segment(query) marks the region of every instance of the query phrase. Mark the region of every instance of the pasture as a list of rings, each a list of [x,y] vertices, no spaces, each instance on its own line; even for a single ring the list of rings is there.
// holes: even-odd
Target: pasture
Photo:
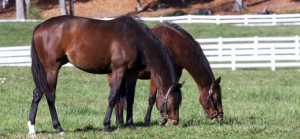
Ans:
[[[299,69],[279,69],[273,72],[268,69],[253,69],[249,70],[243,69],[234,71],[223,69],[215,69],[213,70],[216,77],[221,76],[222,96],[224,115],[224,120],[221,122],[212,123],[207,119],[205,119],[205,114],[198,101],[199,93],[195,83],[188,73],[184,71],[181,81],[187,81],[182,89],[183,95],[183,100],[180,110],[180,121],[178,126],[161,127],[158,124],[160,117],[158,110],[154,107],[150,125],[144,125],[143,120],[145,115],[148,102],[149,81],[142,80],[138,80],[136,91],[133,115],[135,124],[138,128],[132,132],[127,126],[117,127],[115,123],[115,115],[112,116],[112,127],[113,131],[110,133],[104,133],[103,121],[107,106],[109,92],[109,88],[106,75],[94,75],[83,72],[73,67],[63,67],[59,74],[58,80],[56,105],[58,113],[62,126],[67,132],[64,138],[242,138],[300,138],[300,107],[299,103],[300,93]],[[0,67],[0,93],[1,97],[0,106],[0,138],[26,138],[28,130],[26,125],[28,117],[34,85],[29,67]],[[48,107],[45,98],[43,98],[38,109],[36,125],[37,134],[39,138],[58,138],[60,137],[53,128]]]

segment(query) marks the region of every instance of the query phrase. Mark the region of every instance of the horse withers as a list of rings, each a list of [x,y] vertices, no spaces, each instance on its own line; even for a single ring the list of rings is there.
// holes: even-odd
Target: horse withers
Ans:
[[[45,94],[51,114],[53,126],[61,135],[65,133],[58,119],[55,104],[55,95],[58,73],[61,66],[69,62],[78,68],[86,72],[96,74],[105,74],[112,73],[111,88],[108,102],[108,106],[104,121],[104,130],[110,132],[110,120],[113,108],[116,103],[116,97],[126,89],[127,112],[126,123],[131,129],[135,129],[132,116],[132,108],[134,100],[135,86],[139,71],[148,68],[152,74],[156,85],[159,91],[157,102],[163,104],[166,100],[168,105],[167,109],[162,109],[160,112],[176,118],[173,122],[177,122],[179,117],[173,113],[179,113],[179,105],[181,101],[181,86],[178,82],[175,71],[168,53],[165,47],[154,33],[138,18],[129,15],[125,15],[110,21],[104,21],[72,16],[63,16],[52,18],[38,25],[34,31],[32,41],[31,50],[32,64],[31,68],[35,86],[28,122],[29,131],[29,135],[36,135],[35,127],[34,127],[38,105],[44,93]]]
[[[217,119],[220,121],[223,119],[223,114],[221,95],[221,85],[220,87],[221,77],[215,79],[214,75],[211,69],[210,65],[199,44],[189,33],[176,24],[168,22],[163,22],[163,23],[156,25],[152,30],[160,39],[164,44],[168,50],[174,65],[176,74],[180,79],[183,69],[186,69],[193,78],[197,85],[200,93],[199,101],[203,108],[206,114],[206,117],[214,121]],[[144,119],[146,123],[150,122],[151,113],[154,103],[155,103],[157,87],[151,76],[150,87],[149,103],[146,115]],[[116,113],[116,120],[117,124],[123,124],[123,110],[120,105],[116,105],[115,109]],[[151,74],[149,70],[145,69],[139,73],[138,79],[150,79]],[[108,75],[108,78],[111,78],[110,75]]]

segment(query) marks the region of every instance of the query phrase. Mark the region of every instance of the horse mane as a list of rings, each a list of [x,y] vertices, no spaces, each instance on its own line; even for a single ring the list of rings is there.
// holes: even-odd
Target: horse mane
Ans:
[[[205,55],[203,52],[203,51],[199,43],[184,29],[178,25],[174,23],[172,23],[168,21],[165,21],[161,24],[165,24],[173,28],[182,33],[186,36],[192,40],[193,40],[194,45],[196,46],[197,52],[197,61],[199,60],[209,74],[213,82],[215,79],[214,75],[210,66],[210,64]]]
[[[164,58],[167,62],[168,66],[174,67],[173,63],[170,57],[170,55],[167,49],[164,45],[160,40],[156,34],[152,32],[152,30],[140,19],[142,18],[129,14],[126,16],[130,17],[135,20],[146,33],[158,46],[160,46],[164,53]],[[170,72],[174,74],[172,75],[175,75],[175,81],[178,81],[177,77],[175,73],[174,68],[173,69],[172,67]]]
[[[167,62],[168,66],[169,66],[173,67],[170,72],[173,73],[174,76],[171,77],[176,77],[171,80],[178,82],[179,79],[175,73],[174,66],[172,61],[170,57],[170,55],[167,49],[164,45],[160,40],[156,34],[142,21],[140,17],[137,17],[133,15],[128,14],[127,16],[128,16],[135,20],[141,27],[152,40],[159,46],[160,46],[164,53],[164,58]],[[180,93],[174,93],[174,97],[176,105],[180,105],[182,101],[182,94]]]

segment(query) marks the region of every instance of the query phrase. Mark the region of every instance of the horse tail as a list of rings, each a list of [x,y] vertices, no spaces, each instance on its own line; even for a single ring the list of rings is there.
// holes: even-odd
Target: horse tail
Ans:
[[[33,34],[31,45],[31,69],[34,81],[34,82],[36,86],[39,91],[38,91],[42,97],[45,92],[46,99],[47,97],[50,101],[54,101],[55,97],[55,95],[51,93],[51,91],[48,85],[46,73],[44,67],[41,62],[36,50],[34,38],[34,34],[41,24],[37,26],[34,31]]]

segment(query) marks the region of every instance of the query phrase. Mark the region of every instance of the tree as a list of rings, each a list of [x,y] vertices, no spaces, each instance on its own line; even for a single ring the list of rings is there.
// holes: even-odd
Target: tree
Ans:
[[[23,20],[25,19],[25,4],[23,0],[16,0],[16,19]]]
[[[137,11],[141,11],[142,9],[141,5],[140,0],[137,0]]]
[[[74,9],[73,4],[73,0],[69,0],[70,11],[70,15],[73,16],[74,16]]]
[[[243,0],[235,0],[235,2],[233,6],[233,8],[234,10],[239,12],[241,10],[246,8],[246,6],[244,4]]]
[[[60,7],[61,15],[67,15],[68,13],[67,14],[66,4],[65,0],[59,0]]]
[[[26,6],[26,13],[28,16],[30,8],[31,4],[31,0],[25,0]]]

